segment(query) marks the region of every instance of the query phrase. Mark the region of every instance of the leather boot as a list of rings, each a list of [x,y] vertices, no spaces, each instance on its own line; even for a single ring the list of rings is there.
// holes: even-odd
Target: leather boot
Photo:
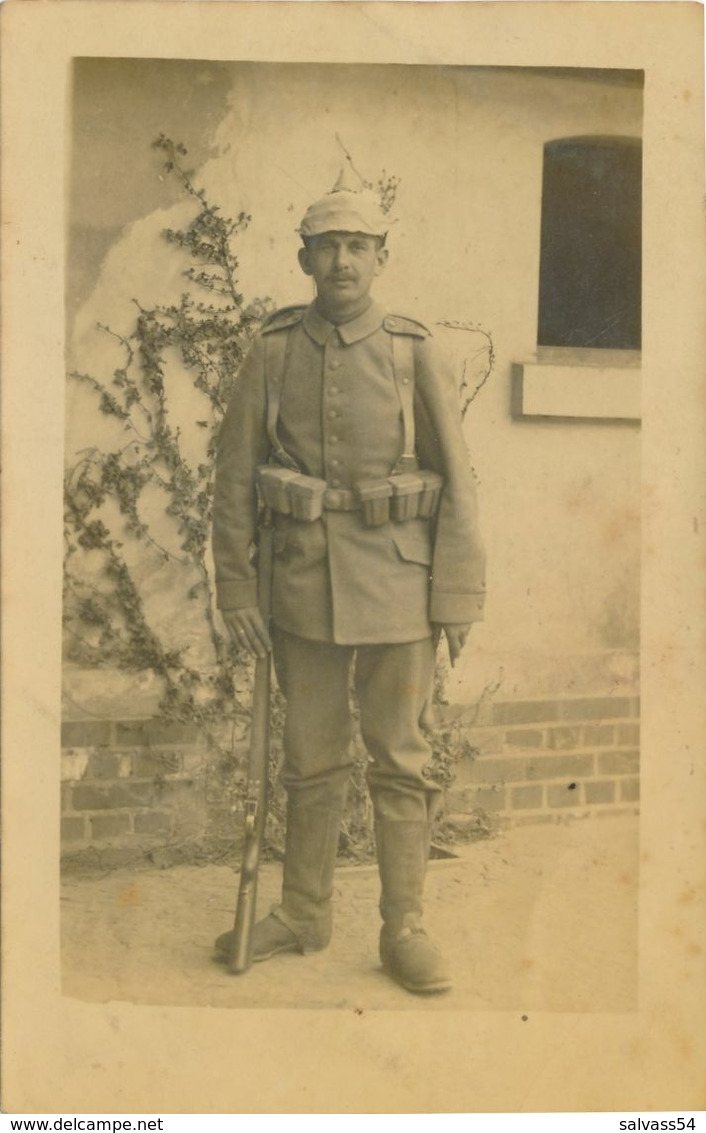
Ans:
[[[267,917],[256,923],[253,929],[252,952],[253,963],[263,961],[281,952],[298,951],[304,953],[319,951],[329,945],[332,929],[331,898],[343,804],[342,799],[320,790],[292,792],[288,802],[286,835],[281,904]],[[220,962],[227,962],[232,933],[223,933],[215,942],[213,958]]]
[[[289,928],[298,941],[301,952],[319,951],[328,945],[332,932],[332,908],[331,901],[343,806],[343,801],[323,789],[290,792],[287,813],[287,823],[281,904],[273,911],[273,915]]]
[[[252,931],[252,963],[261,962],[283,952],[301,951],[298,940],[292,931],[277,918],[273,913],[255,924]],[[217,962],[226,964],[229,960],[233,934],[232,930],[220,935],[215,942],[213,958]]]
[[[429,852],[430,828],[427,822],[385,819],[378,817],[376,821],[376,836],[382,892],[380,906],[383,923],[380,938],[380,957],[384,971],[408,990],[419,993],[447,992],[451,986],[451,980],[441,954],[428,938],[422,924],[422,894]]]

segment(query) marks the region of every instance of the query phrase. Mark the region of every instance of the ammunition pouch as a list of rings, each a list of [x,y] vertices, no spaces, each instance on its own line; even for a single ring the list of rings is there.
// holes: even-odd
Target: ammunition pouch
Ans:
[[[257,469],[257,485],[264,505],[273,511],[303,522],[312,522],[320,518],[325,510],[338,511],[361,511],[363,524],[370,527],[379,526],[392,520],[399,523],[418,518],[429,518],[436,513],[443,484],[442,477],[435,472],[422,470],[391,475],[387,477],[357,482],[354,490],[329,488],[325,480],[300,474],[291,469],[268,464]]]
[[[414,472],[395,474],[385,478],[358,482],[355,490],[361,506],[364,526],[377,526],[389,521],[402,522],[417,518],[429,518],[436,513],[443,484],[442,476],[432,471],[418,470]]]

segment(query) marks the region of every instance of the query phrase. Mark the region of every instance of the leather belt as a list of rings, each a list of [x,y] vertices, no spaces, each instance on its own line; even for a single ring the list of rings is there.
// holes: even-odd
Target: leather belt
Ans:
[[[430,470],[393,473],[386,477],[361,481],[356,484],[355,489],[328,486],[323,479],[306,475],[278,465],[268,465],[257,468],[257,483],[264,505],[276,513],[287,515],[298,521],[312,522],[320,518],[324,511],[361,512],[364,526],[371,527],[392,521],[401,522],[418,518],[427,519],[435,514],[443,484],[441,476]]]

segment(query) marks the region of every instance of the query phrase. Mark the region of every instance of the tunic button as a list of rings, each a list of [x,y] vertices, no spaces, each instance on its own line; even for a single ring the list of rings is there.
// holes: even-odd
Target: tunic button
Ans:
[[[328,390],[328,391],[330,395],[335,396],[339,391],[339,387],[335,386],[336,385],[331,385]]]
[[[333,370],[340,368],[341,364],[341,362],[336,360],[329,362],[329,368]]]
[[[339,415],[337,411],[333,410],[329,410],[328,415],[329,419],[336,419]]]
[[[335,435],[333,435],[329,437],[329,443],[334,444],[338,443],[339,438]]]
[[[332,487],[335,488],[339,488],[341,484],[341,481],[337,478],[333,478],[330,482]]]

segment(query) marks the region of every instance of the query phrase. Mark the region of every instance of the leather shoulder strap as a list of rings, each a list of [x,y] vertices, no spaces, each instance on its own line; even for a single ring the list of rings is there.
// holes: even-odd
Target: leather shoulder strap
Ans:
[[[412,336],[404,334],[392,334],[393,372],[402,412],[404,437],[404,447],[403,452],[397,463],[395,470],[402,471],[411,468],[416,468],[414,402],[414,345]]]
[[[404,433],[404,450],[395,467],[396,472],[416,469],[414,401],[414,339],[424,339],[430,336],[430,332],[426,326],[417,320],[406,316],[391,314],[384,317],[383,326],[392,337],[393,366],[394,376],[402,410]]]
[[[299,471],[298,465],[286,452],[279,441],[277,430],[283,388],[286,372],[292,331],[288,329],[276,334],[269,334],[264,337],[265,359],[265,375],[267,410],[267,432],[273,458],[283,466]]]

